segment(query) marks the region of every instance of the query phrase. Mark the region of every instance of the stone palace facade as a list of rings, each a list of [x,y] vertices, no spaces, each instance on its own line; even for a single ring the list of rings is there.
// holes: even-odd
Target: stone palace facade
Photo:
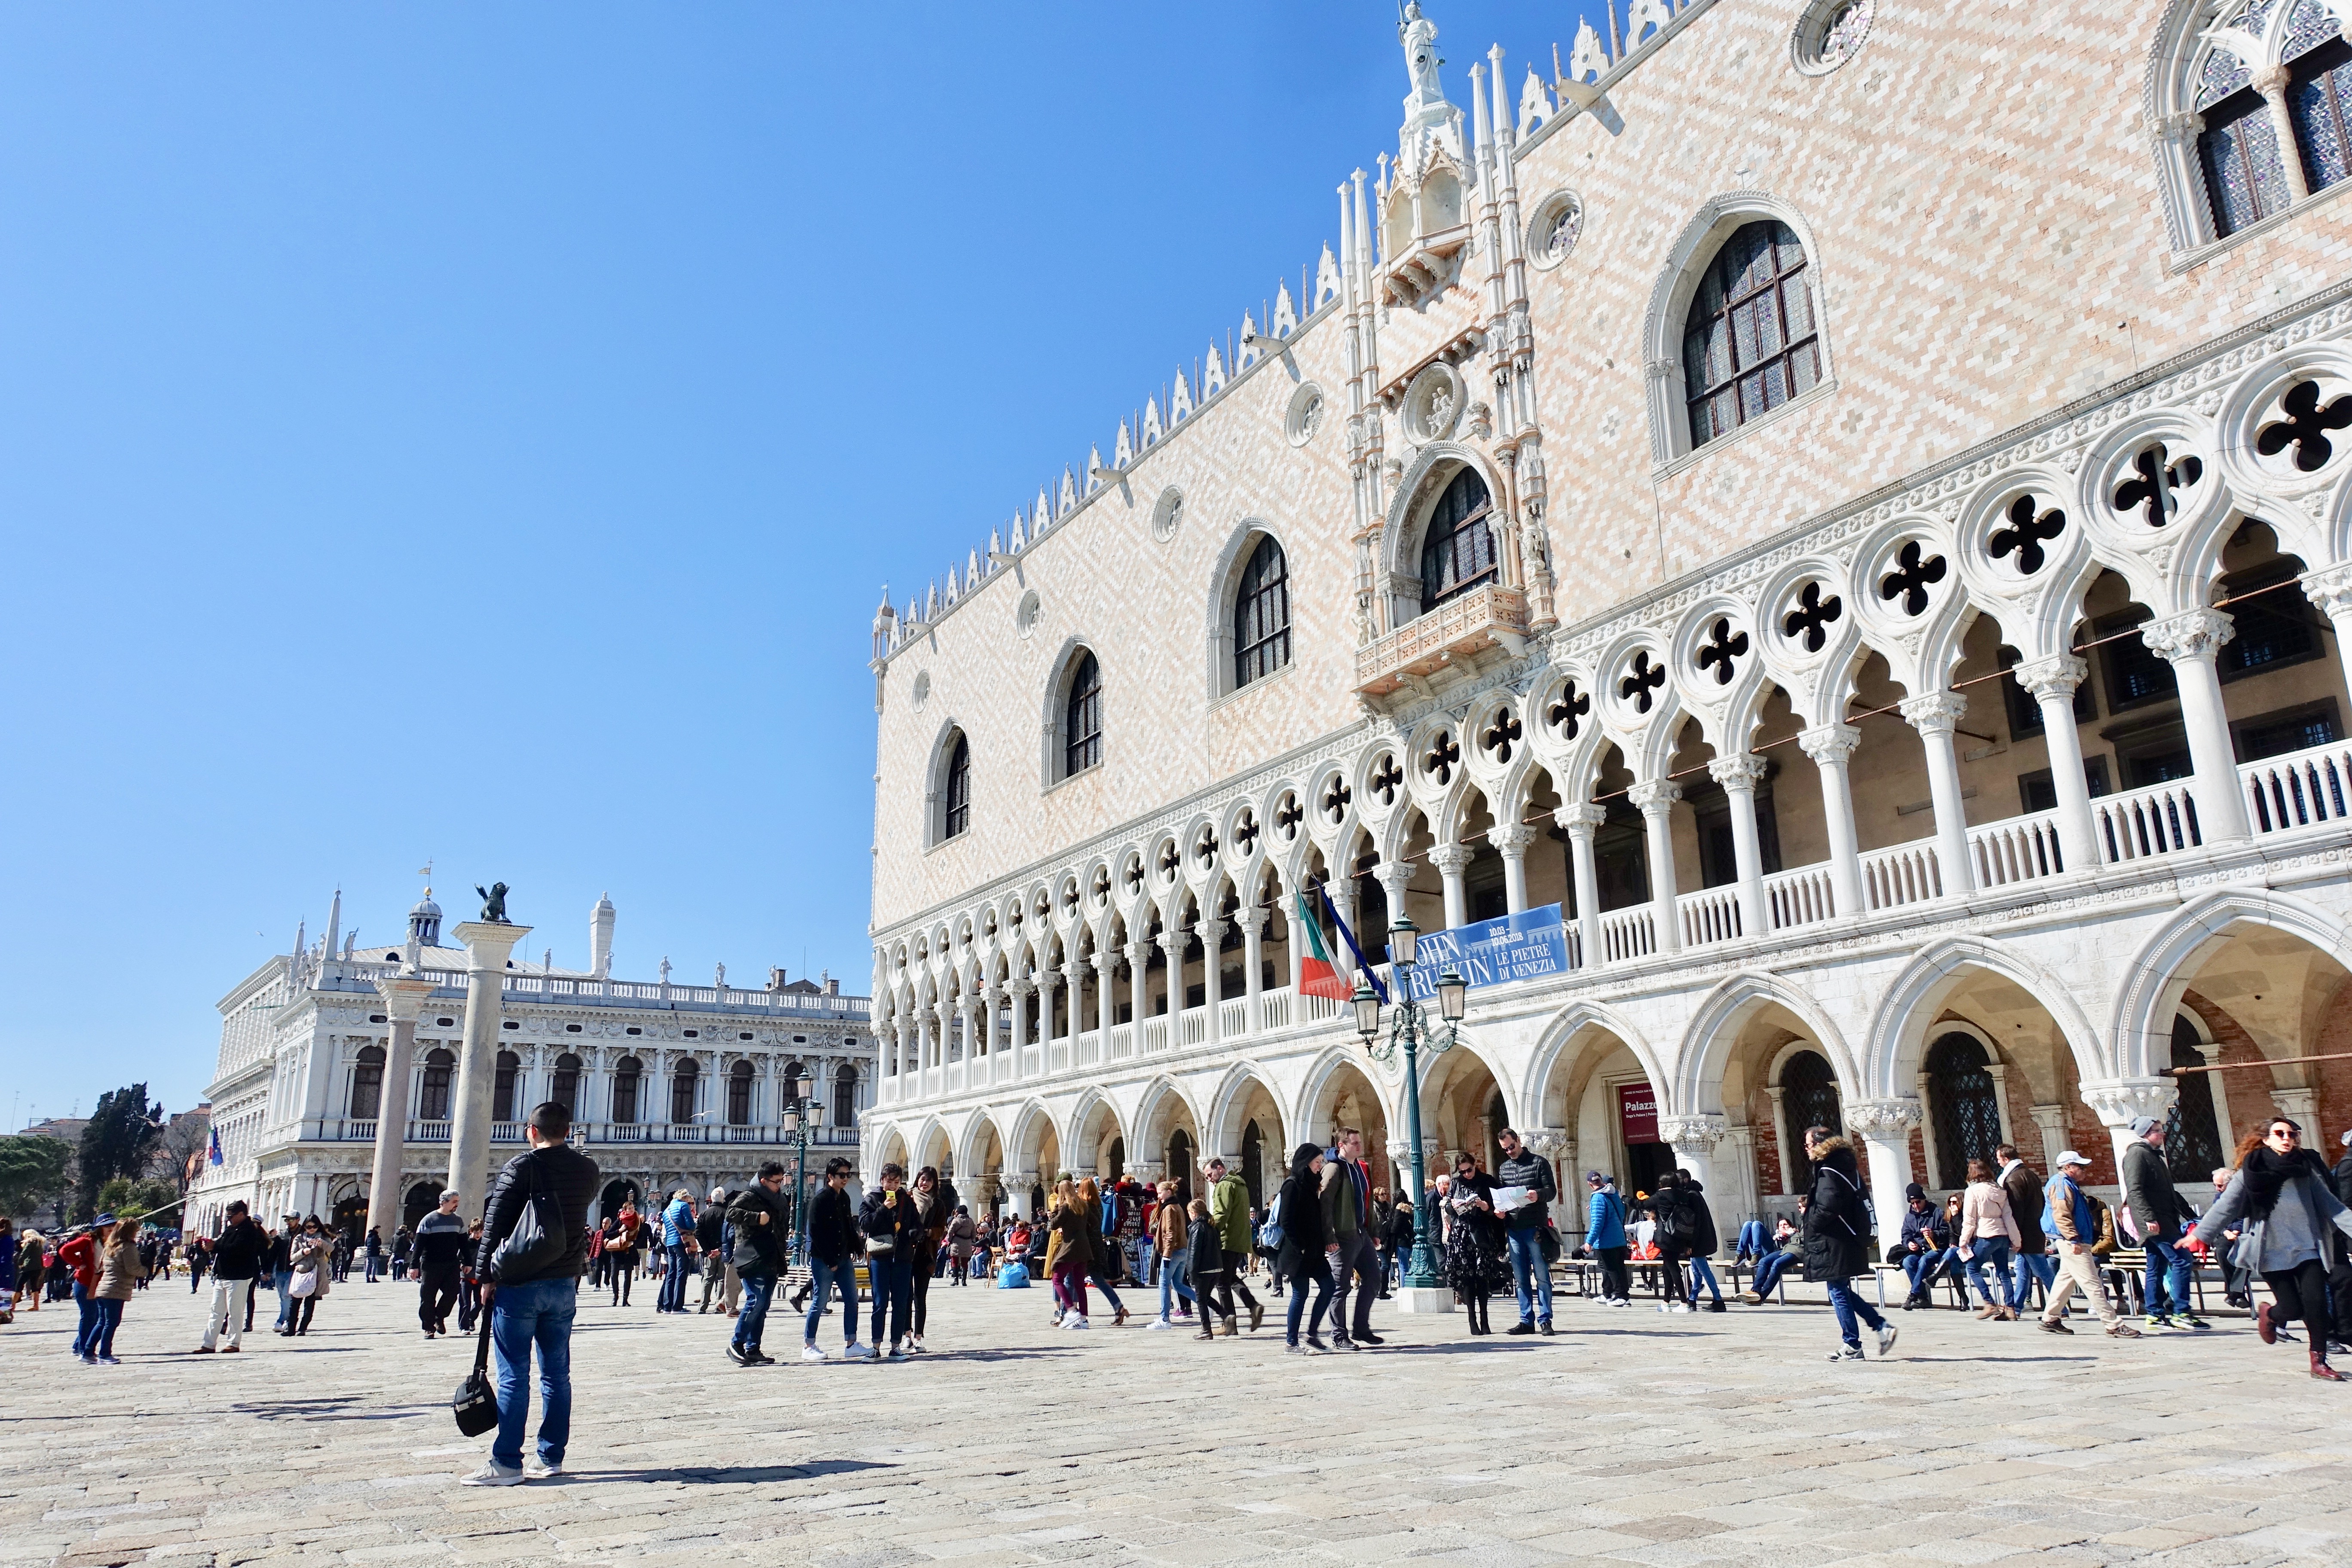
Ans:
[[[1586,1166],[1642,1184],[1670,1163],[1701,1173],[1722,1221],[1792,1206],[1811,1122],[1849,1129],[1882,1204],[1913,1179],[1945,1191],[1998,1142],[2091,1152],[2105,1183],[2133,1116],[2170,1116],[2175,1170],[2200,1178],[2274,1110],[2329,1142],[2352,1117],[2352,780],[2343,637],[2352,620],[2352,62],[2343,0],[2137,0],[2095,7],[1833,0],[1624,0],[1530,68],[1496,49],[1447,75],[1419,7],[1401,26],[1409,89],[1397,148],[1339,182],[1337,236],[1313,277],[1218,345],[924,594],[877,614],[874,1010],[881,1062],[866,1156],[929,1162],[1024,1206],[1058,1170],[1182,1173],[1217,1152],[1270,1184],[1288,1146],[1351,1124],[1405,1161],[1400,1071],[1368,1056],[1336,1003],[1300,994],[1297,894],[1319,882],[1374,955],[1400,911],[1428,932],[1559,906],[1559,972],[1474,986],[1460,1047],[1425,1063],[1422,1106],[1433,1152],[1492,1148],[1507,1122],[1559,1162],[1570,1194]]]
[[[672,984],[666,959],[656,983],[627,983],[609,975],[615,910],[603,899],[591,914],[591,968],[581,972],[514,961],[505,980],[492,1114],[494,1157],[522,1152],[521,1117],[546,1098],[567,1102],[575,1116],[575,1141],[602,1165],[606,1181],[598,1214],[676,1189],[744,1185],[763,1160],[794,1161],[799,1148],[777,1124],[783,1101],[817,1099],[825,1115],[809,1141],[810,1164],[856,1152],[857,1125],[872,1100],[875,1056],[866,998],[842,994],[837,981],[787,981],[778,969],[761,991],[728,986],[722,966],[711,985]],[[189,1226],[210,1234],[229,1200],[244,1197],[260,1215],[315,1213],[348,1228],[363,1224],[391,1028],[377,980],[404,973],[407,946],[364,949],[340,935],[340,894],[324,936],[263,963],[219,1003],[224,1023],[212,1098],[222,1164],[206,1164],[190,1193]],[[448,1180],[451,1126],[468,984],[465,952],[441,944],[441,912],[427,892],[407,921],[417,974],[435,984],[416,1018],[398,1214],[413,1226]]]

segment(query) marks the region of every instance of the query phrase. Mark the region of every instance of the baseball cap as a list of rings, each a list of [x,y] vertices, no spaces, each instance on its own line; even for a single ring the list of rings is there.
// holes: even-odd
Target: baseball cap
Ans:
[[[2059,1166],[2076,1165],[2088,1167],[2092,1163],[2087,1157],[2074,1150],[2062,1151],[2053,1163]]]

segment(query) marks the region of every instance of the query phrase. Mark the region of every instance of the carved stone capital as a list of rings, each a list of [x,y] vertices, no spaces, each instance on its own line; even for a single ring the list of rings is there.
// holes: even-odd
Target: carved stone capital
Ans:
[[[1528,1149],[1547,1160],[1558,1160],[1570,1155],[1574,1147],[1574,1139],[1564,1130],[1547,1128],[1536,1128],[1526,1131],[1521,1139]]]
[[[2085,660],[2074,655],[2058,655],[2016,666],[2011,672],[2021,687],[2038,702],[2054,698],[2071,701],[2076,689],[2087,675],[2088,666]]]
[[[1922,1104],[1916,1098],[1900,1097],[1888,1099],[1849,1101],[1844,1108],[1844,1119],[1849,1128],[1864,1138],[1893,1140],[1907,1138],[1909,1131],[1922,1121]]]
[[[1967,695],[1957,691],[1939,691],[1905,700],[1898,707],[1905,721],[1923,735],[1950,736],[1968,711]]]
[[[1606,808],[1595,804],[1587,803],[1559,807],[1554,814],[1554,822],[1573,837],[1580,837],[1589,839],[1593,832],[1606,821]]]
[[[2099,1117],[2103,1125],[2111,1128],[2127,1127],[2132,1121],[2142,1116],[2162,1121],[2177,1096],[2178,1090],[2171,1079],[2149,1078],[2089,1081],[2081,1085],[2081,1097]]]
[[[1463,845],[1441,845],[1433,848],[1428,855],[1429,863],[1443,873],[1449,876],[1459,875],[1468,865],[1474,857],[1474,851]]]
[[[1523,824],[1514,824],[1495,829],[1489,836],[1489,841],[1507,859],[1521,858],[1538,835],[1534,826]]]
[[[1228,922],[1219,918],[1203,919],[1198,922],[1198,931],[1205,951],[1213,953],[1222,941],[1228,928]]]
[[[2334,620],[2352,614],[2352,563],[2333,566],[2305,579],[2304,590],[2311,602]]]
[[[1626,791],[1629,801],[1646,816],[1661,814],[1668,810],[1674,803],[1681,798],[1681,789],[1670,780],[1645,780],[1633,785]]]
[[[1659,1135],[1667,1143],[1677,1148],[1697,1147],[1710,1152],[1728,1135],[1727,1120],[1720,1113],[1704,1113],[1661,1117],[1658,1125]]]
[[[2162,620],[2149,622],[2139,628],[2143,642],[2152,650],[2169,662],[2210,661],[2234,635],[2233,618],[2225,612],[2204,607]]]
[[[1710,777],[1728,791],[1751,792],[1766,774],[1768,765],[1764,760],[1750,753],[1737,753],[1712,759],[1707,765]]]
[[[1859,729],[1850,724],[1833,723],[1802,731],[1798,737],[1800,747],[1817,765],[1843,764],[1860,743]]]

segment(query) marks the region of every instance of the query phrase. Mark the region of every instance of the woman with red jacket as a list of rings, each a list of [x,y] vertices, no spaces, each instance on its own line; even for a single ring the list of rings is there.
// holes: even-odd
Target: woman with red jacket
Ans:
[[[58,1248],[58,1266],[70,1272],[72,1296],[79,1310],[79,1328],[71,1347],[72,1352],[88,1364],[96,1364],[100,1319],[95,1295],[98,1279],[98,1249],[94,1232],[112,1225],[115,1217],[110,1213],[100,1215],[90,1227],[77,1231]]]

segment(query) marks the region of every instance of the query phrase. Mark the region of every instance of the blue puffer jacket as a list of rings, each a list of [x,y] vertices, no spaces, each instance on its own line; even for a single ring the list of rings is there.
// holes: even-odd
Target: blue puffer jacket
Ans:
[[[1592,1248],[1621,1247],[1627,1245],[1622,1202],[1614,1194],[1603,1189],[1595,1189],[1590,1196],[1586,1244]]]
[[[673,1199],[662,1214],[663,1239],[665,1247],[677,1247],[684,1245],[684,1239],[694,1233],[695,1218],[690,1205],[686,1199]]]

